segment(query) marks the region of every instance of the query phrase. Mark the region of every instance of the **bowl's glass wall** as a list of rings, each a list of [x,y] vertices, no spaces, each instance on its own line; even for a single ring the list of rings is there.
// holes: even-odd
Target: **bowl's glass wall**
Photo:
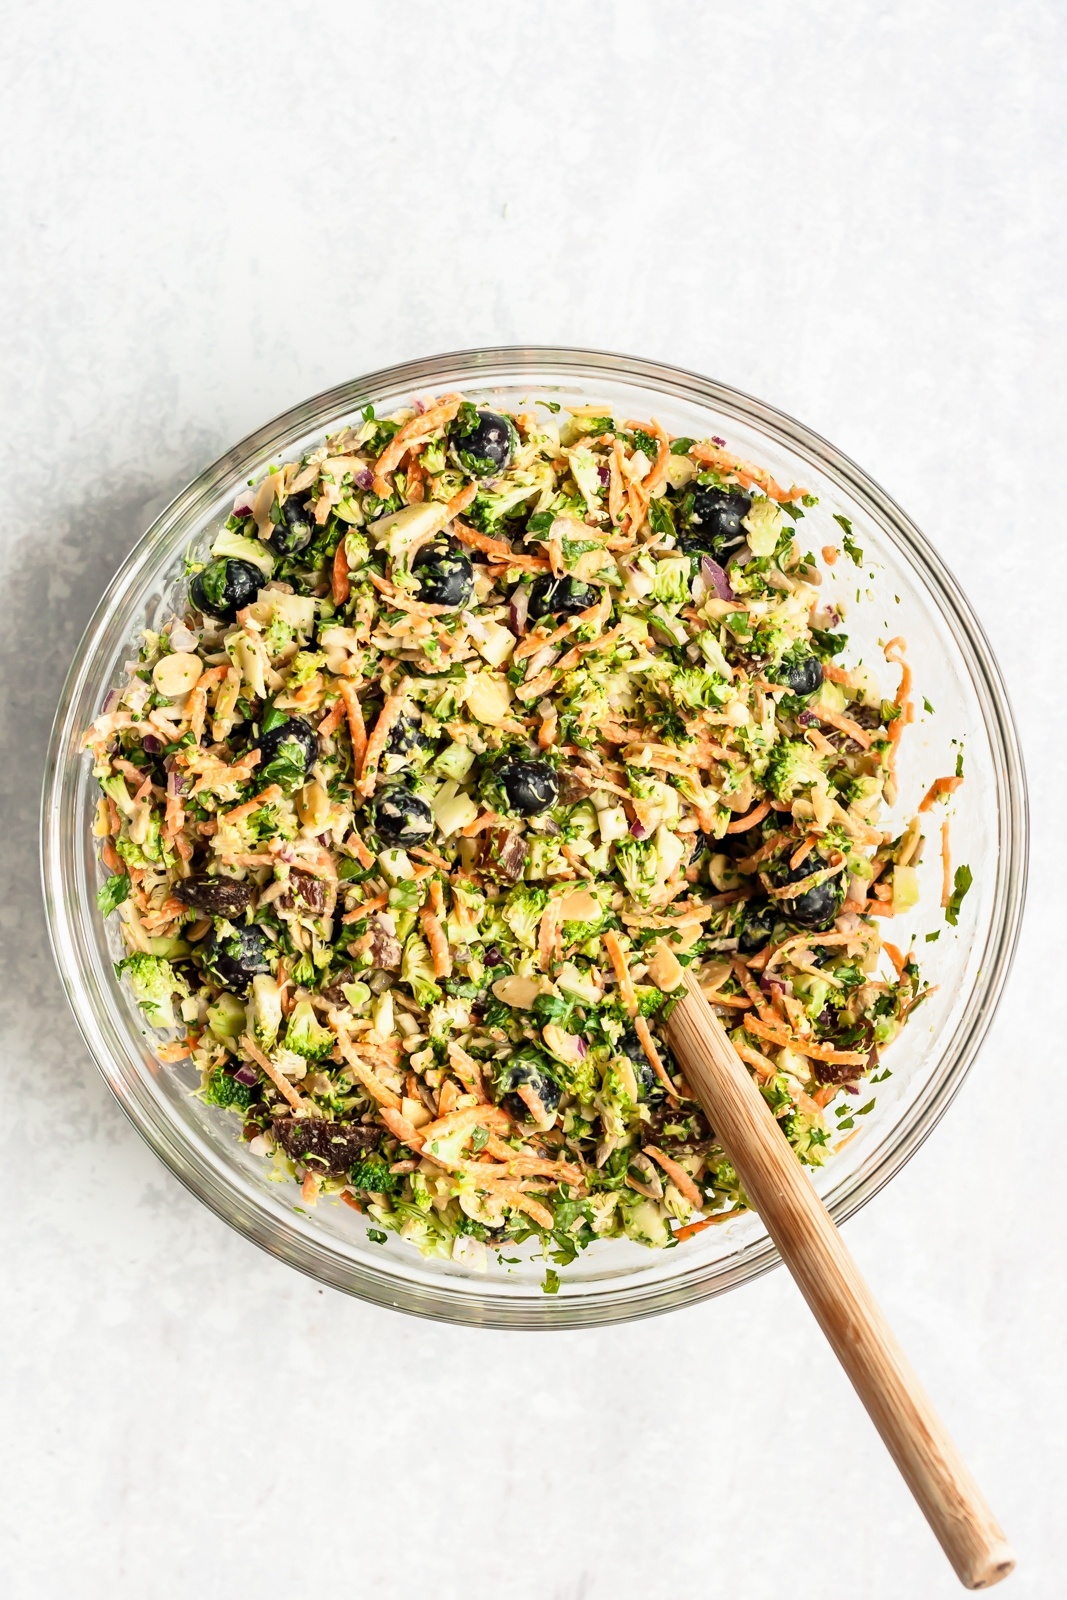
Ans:
[[[117,574],[84,639],[65,689],[53,736],[43,822],[46,893],[55,954],[80,1026],[106,1080],[140,1131],[183,1181],[226,1219],[285,1260],[347,1291],[422,1314],[472,1322],[530,1326],[590,1323],[651,1313],[726,1289],[773,1264],[777,1256],[754,1215],[707,1230],[681,1248],[656,1253],[620,1240],[595,1245],[565,1272],[558,1296],[542,1295],[540,1261],[478,1275],[448,1262],[426,1261],[394,1237],[383,1247],[367,1242],[362,1218],[334,1202],[305,1213],[296,1186],[277,1183],[239,1141],[236,1120],[189,1097],[189,1068],[159,1066],[137,1010],[113,976],[114,934],[99,918],[94,899],[99,871],[89,830],[97,791],[78,739],[120,673],[136,633],[166,612],[183,552],[226,518],[236,489],[273,460],[295,456],[372,401],[381,414],[406,402],[414,390],[459,388],[502,406],[542,397],[566,404],[602,402],[629,417],[657,416],[675,434],[724,435],[730,448],[770,467],[780,481],[812,489],[821,503],[799,527],[814,548],[837,537],[833,512],[850,517],[867,561],[862,572],[842,560],[826,586],[848,606],[849,662],[861,657],[882,673],[887,692],[895,689],[896,669],[885,668],[880,645],[896,634],[907,639],[918,707],[926,697],[937,714],[920,713],[902,741],[900,820],[906,819],[933,778],[955,770],[958,739],[965,749],[966,781],[956,797],[952,827],[953,859],[970,864],[976,877],[956,930],[945,927],[939,908],[941,873],[935,817],[921,873],[924,898],[915,916],[894,921],[887,935],[904,948],[914,929],[924,970],[938,987],[886,1055],[892,1075],[874,1089],[875,1107],[815,1182],[839,1220],[865,1202],[914,1150],[952,1098],[988,1024],[1011,959],[1025,882],[1025,794],[1017,746],[1000,679],[986,643],[954,581],[904,514],[850,462],[801,426],[759,403],[696,376],[623,358],[578,352],[507,350],[445,357],[374,375],[310,401],[269,425],[209,469],[162,514]]]

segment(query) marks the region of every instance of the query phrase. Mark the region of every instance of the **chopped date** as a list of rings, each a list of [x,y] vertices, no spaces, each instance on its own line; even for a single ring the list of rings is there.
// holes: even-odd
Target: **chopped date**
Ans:
[[[289,1157],[319,1171],[334,1174],[345,1174],[360,1159],[377,1147],[381,1137],[381,1128],[350,1122],[328,1122],[320,1118],[274,1117],[271,1126],[273,1136]]]
[[[561,769],[557,774],[559,789],[559,803],[570,805],[586,799],[592,791],[592,786],[582,773],[567,769]]]
[[[343,966],[332,978],[329,984],[321,989],[322,998],[339,1007],[347,1005],[347,1000],[344,994],[344,985],[354,983],[356,976],[354,970],[349,966]]]
[[[305,909],[320,915],[325,909],[327,898],[327,887],[324,881],[312,875],[292,868],[289,873],[287,889],[279,896],[279,905],[282,909],[291,910]]]
[[[221,877],[197,876],[178,882],[173,889],[174,897],[193,908],[215,916],[231,918],[244,912],[252,902],[256,891],[256,884],[251,881],[240,881]]]
[[[354,953],[368,958],[373,967],[389,971],[400,970],[402,955],[402,946],[396,935],[384,926],[380,918],[374,918],[367,930],[350,948]]]
[[[510,882],[517,882],[522,876],[527,854],[527,848],[524,835],[516,830],[496,828],[487,830],[484,835],[479,864],[482,873]]]

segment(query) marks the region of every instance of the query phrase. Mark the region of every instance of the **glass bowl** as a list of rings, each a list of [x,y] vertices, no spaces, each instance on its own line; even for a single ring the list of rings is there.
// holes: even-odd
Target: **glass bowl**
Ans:
[[[848,517],[866,560],[861,570],[842,558],[826,586],[851,602],[863,588],[872,598],[846,615],[850,658],[879,659],[886,638],[906,636],[918,707],[930,703],[903,736],[900,826],[935,777],[953,771],[962,740],[967,780],[953,799],[952,846],[955,862],[971,864],[975,877],[955,929],[942,921],[936,821],[921,870],[923,897],[917,912],[893,922],[890,937],[903,948],[914,932],[924,972],[937,988],[885,1055],[892,1074],[862,1096],[875,1101],[813,1181],[839,1222],[865,1204],[919,1146],[955,1095],[992,1019],[1013,956],[1024,897],[1027,831],[1025,783],[1011,712],[991,649],[956,581],[907,515],[854,464],[811,431],[767,405],[686,371],[602,352],[506,347],[441,356],[368,375],[303,403],[253,434],[204,471],[154,522],[114,577],[79,647],[61,697],[50,746],[42,821],[44,891],[55,958],[83,1036],[107,1082],[135,1126],[176,1175],[220,1216],[273,1254],[328,1284],[384,1305],[443,1320],[497,1326],[558,1328],[612,1322],[660,1312],[727,1290],[776,1264],[778,1257],[756,1215],[747,1213],[661,1252],[618,1239],[595,1244],[562,1272],[558,1294],[544,1294],[541,1257],[478,1275],[457,1262],[426,1260],[393,1235],[384,1246],[368,1240],[363,1218],[335,1201],[305,1211],[296,1184],[281,1181],[240,1142],[238,1120],[191,1097],[192,1066],[161,1066],[138,1009],[114,975],[117,932],[105,924],[94,903],[100,874],[90,828],[97,790],[79,739],[121,671],[139,629],[156,624],[178,592],[183,552],[204,542],[230,511],[235,492],[273,460],[297,456],[372,402],[381,415],[408,401],[413,392],[462,390],[491,404],[514,405],[527,398],[603,406],[628,418],[657,417],[673,434],[725,437],[730,449],[769,468],[781,483],[800,483],[821,498],[799,528],[814,548],[840,537],[831,515]],[[886,691],[895,690],[896,669],[885,669]]]

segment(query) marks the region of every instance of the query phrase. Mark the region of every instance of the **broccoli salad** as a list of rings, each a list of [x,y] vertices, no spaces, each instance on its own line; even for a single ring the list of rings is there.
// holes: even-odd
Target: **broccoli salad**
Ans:
[[[928,991],[913,957],[881,938],[882,922],[916,904],[922,815],[895,836],[879,819],[895,801],[897,748],[913,712],[903,640],[886,640],[881,665],[843,666],[842,612],[821,598],[826,566],[859,555],[844,517],[828,538],[811,495],[730,452],[724,439],[671,437],[657,421],[534,401],[512,415],[449,393],[378,418],[371,407],[300,460],[276,464],[240,494],[209,549],[187,558],[184,606],[147,634],[87,736],[102,790],[94,824],[106,870],[99,907],[118,917],[128,953],[119,965],[167,1062],[194,1062],[203,1100],[236,1116],[252,1151],[300,1184],[305,1207],[332,1195],[366,1216],[375,1243],[396,1234],[422,1251],[479,1268],[531,1238],[560,1266],[597,1238],[670,1247],[746,1206],[739,1181],[668,1049],[666,1025],[682,965],[692,967],[802,1162],[820,1165],[889,1041]],[[953,922],[970,873],[949,882],[945,821],[946,916]],[[960,773],[936,781],[922,808],[949,797]]]

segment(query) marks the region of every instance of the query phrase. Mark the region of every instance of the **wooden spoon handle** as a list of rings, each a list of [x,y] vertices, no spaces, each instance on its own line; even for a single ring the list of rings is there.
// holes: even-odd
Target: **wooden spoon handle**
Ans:
[[[689,971],[684,971],[686,990],[671,1013],[668,1029],[671,1047],[756,1209],[963,1584],[970,1589],[989,1588],[1011,1572],[1015,1557],[990,1509],[935,1412],[818,1195],[777,1124],[767,1104]]]

